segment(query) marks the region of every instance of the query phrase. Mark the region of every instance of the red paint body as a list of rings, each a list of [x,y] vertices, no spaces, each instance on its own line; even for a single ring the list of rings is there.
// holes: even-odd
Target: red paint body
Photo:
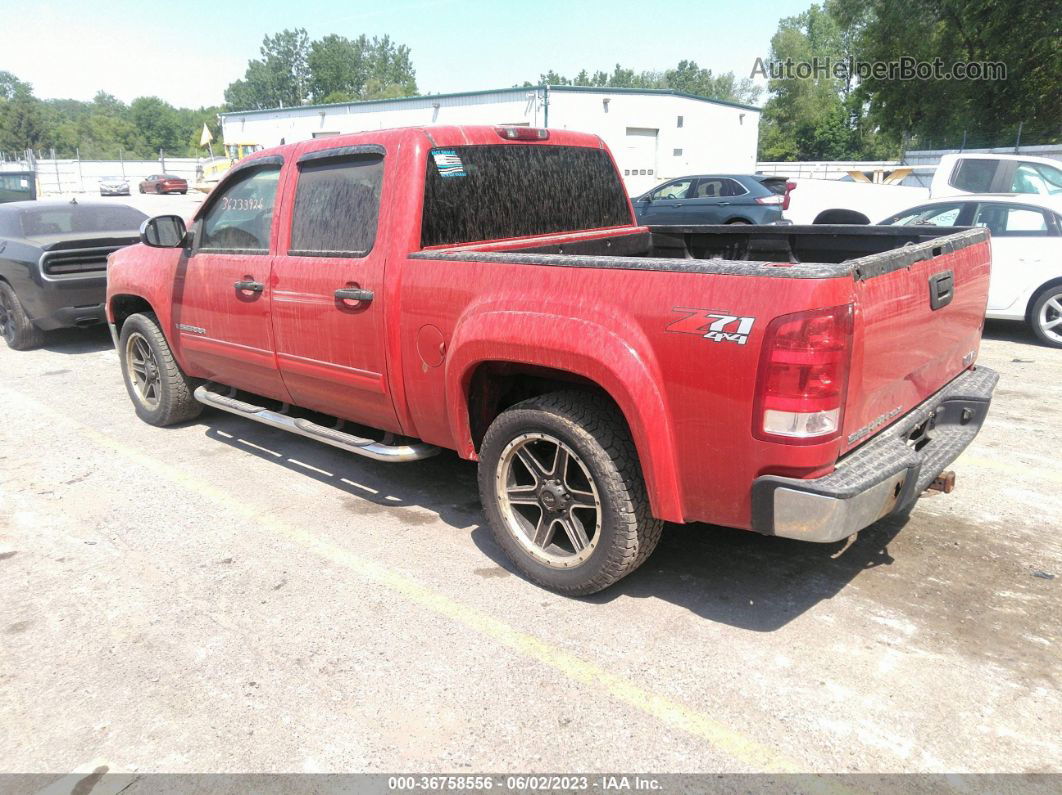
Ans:
[[[114,298],[133,295],[149,302],[186,373],[455,449],[464,458],[476,458],[469,422],[468,392],[473,373],[483,362],[509,362],[561,370],[590,380],[608,392],[625,414],[638,450],[655,516],[674,521],[701,521],[746,528],[750,525],[750,485],[762,473],[814,478],[829,473],[847,448],[847,436],[900,406],[879,431],[969,367],[978,349],[991,263],[987,241],[861,282],[845,276],[808,279],[409,259],[420,247],[424,173],[430,148],[502,143],[494,128],[431,127],[372,132],[292,144],[250,156],[284,155],[269,256],[211,255],[133,245],[113,256],[109,271],[108,318],[114,323]],[[843,432],[829,443],[792,445],[753,438],[753,408],[762,339],[769,322],[779,315],[849,304],[854,306],[852,350]],[[298,157],[311,150],[374,143],[386,149],[379,223],[374,250],[362,260],[287,257]],[[675,307],[692,307],[757,318],[746,345],[711,341],[697,335],[664,330],[684,316]],[[646,232],[632,223],[629,227],[448,247],[453,250],[501,251]],[[951,268],[959,288],[952,304],[934,314],[923,299],[929,275]],[[548,141],[512,142],[511,146],[604,146],[596,136],[552,130]],[[349,285],[373,290],[376,300],[360,310],[337,306],[332,292]],[[243,278],[266,283],[264,291],[251,297],[234,292],[233,283]]]

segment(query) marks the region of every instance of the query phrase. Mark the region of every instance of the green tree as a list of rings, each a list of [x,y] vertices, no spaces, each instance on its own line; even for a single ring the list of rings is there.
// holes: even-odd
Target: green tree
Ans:
[[[308,63],[310,75],[310,92],[316,102],[334,102],[354,99],[362,95],[369,74],[369,65],[367,55],[368,41],[364,35],[355,40],[334,34],[330,34],[310,44]]]
[[[411,96],[417,94],[417,87],[410,49],[404,45],[397,45],[386,35],[381,38],[374,37],[368,49],[369,79],[366,83],[365,98],[370,99],[388,96]],[[370,90],[370,82],[374,86]]]
[[[39,100],[33,96],[27,85],[18,88],[10,99],[5,99],[0,105],[0,150],[13,153],[20,153],[26,149],[42,146],[46,131],[44,114]]]
[[[851,31],[862,61],[893,61],[900,53],[928,63],[939,57],[947,69],[956,61],[1005,63],[1006,79],[966,80],[949,79],[905,80],[869,75],[854,88],[861,101],[868,105],[871,121],[895,142],[909,136],[915,145],[959,145],[966,133],[969,145],[998,146],[1013,142],[1020,122],[1024,143],[1047,143],[1060,140],[1062,133],[1062,38],[1059,34],[1058,5],[1050,3],[1027,3],[1014,0],[836,0],[835,13],[841,24]]]
[[[310,84],[309,54],[310,50],[309,38],[305,29],[299,28],[294,30],[284,30],[272,36],[265,36],[260,49],[261,59],[254,59],[249,62],[243,79],[232,82],[225,91],[226,104],[233,110],[299,106],[309,98]]]
[[[299,105],[309,100],[316,102],[331,102],[411,96],[418,92],[410,48],[395,42],[388,36],[370,38],[365,35],[352,39],[334,33],[311,42],[302,28],[265,37],[261,50],[262,58],[249,61],[244,77],[231,83],[225,91],[226,106],[231,110],[254,109]]]
[[[0,71],[0,100],[6,100],[13,99],[17,94],[21,93],[32,94],[32,89],[30,84],[20,80],[12,73],[5,71]]]
[[[710,69],[701,68],[693,60],[683,60],[673,69],[667,70],[664,74],[663,80],[665,87],[695,95],[750,104],[758,101],[761,89],[748,78],[738,79],[732,71],[715,76]]]
[[[852,75],[834,71],[831,65],[859,57],[858,28],[862,18],[857,16],[845,21],[839,12],[837,0],[826,0],[822,5],[814,4],[804,13],[780,20],[778,32],[772,37],[769,60],[776,63],[813,64],[817,61],[822,69],[808,77],[773,74],[768,82],[770,96],[765,106],[760,128],[759,157],[764,160],[875,159],[896,156],[898,151],[879,135],[876,125],[870,122],[866,102],[858,92]]]
[[[138,133],[155,152],[160,148],[175,154],[180,150],[184,150],[178,114],[173,106],[157,97],[139,97],[132,102],[130,108],[131,119]]]
[[[714,77],[710,70],[700,68],[693,60],[682,60],[675,68],[664,71],[647,70],[636,72],[617,63],[612,72],[597,71],[591,74],[583,68],[573,80],[552,70],[540,75],[538,85],[570,85],[596,87],[658,89],[670,89],[708,98],[750,104],[758,100],[761,90],[749,79],[738,79],[731,71]],[[533,87],[532,83],[525,81],[522,87]]]

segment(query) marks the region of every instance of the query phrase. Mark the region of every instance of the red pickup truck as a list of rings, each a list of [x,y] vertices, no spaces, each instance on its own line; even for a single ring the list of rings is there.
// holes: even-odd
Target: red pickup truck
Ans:
[[[481,500],[497,541],[529,579],[562,593],[587,594],[605,588],[641,565],[657,543],[663,522],[706,522],[826,543],[845,538],[888,514],[907,510],[975,436],[985,418],[998,375],[976,365],[990,273],[989,239],[984,228],[948,234],[926,227],[638,226],[611,155],[598,137],[562,130],[509,127],[424,127],[361,133],[282,146],[246,157],[219,183],[190,224],[167,215],[145,222],[139,244],[111,255],[106,309],[131,401],[142,420],[161,426],[194,418],[204,404],[382,461],[415,461],[447,448],[479,463]]]

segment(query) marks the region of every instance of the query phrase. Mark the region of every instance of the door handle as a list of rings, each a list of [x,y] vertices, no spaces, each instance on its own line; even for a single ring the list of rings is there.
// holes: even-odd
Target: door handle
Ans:
[[[732,203],[728,201],[726,202],[719,202],[717,206],[728,206]]]
[[[374,299],[374,291],[358,288],[344,288],[342,289],[337,289],[334,294],[337,300],[347,301],[370,302]]]
[[[954,296],[954,279],[953,272],[951,270],[932,275],[929,279],[930,300],[931,310],[936,310],[950,304]]]
[[[260,282],[248,280],[243,281],[238,281],[234,283],[234,288],[239,291],[248,291],[260,293],[264,290],[264,284]]]

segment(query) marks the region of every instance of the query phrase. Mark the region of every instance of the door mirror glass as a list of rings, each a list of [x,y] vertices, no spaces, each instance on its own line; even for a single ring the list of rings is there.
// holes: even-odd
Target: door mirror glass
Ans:
[[[178,215],[164,215],[148,219],[140,227],[140,241],[147,246],[161,248],[177,248],[184,244],[186,233],[185,221]]]

